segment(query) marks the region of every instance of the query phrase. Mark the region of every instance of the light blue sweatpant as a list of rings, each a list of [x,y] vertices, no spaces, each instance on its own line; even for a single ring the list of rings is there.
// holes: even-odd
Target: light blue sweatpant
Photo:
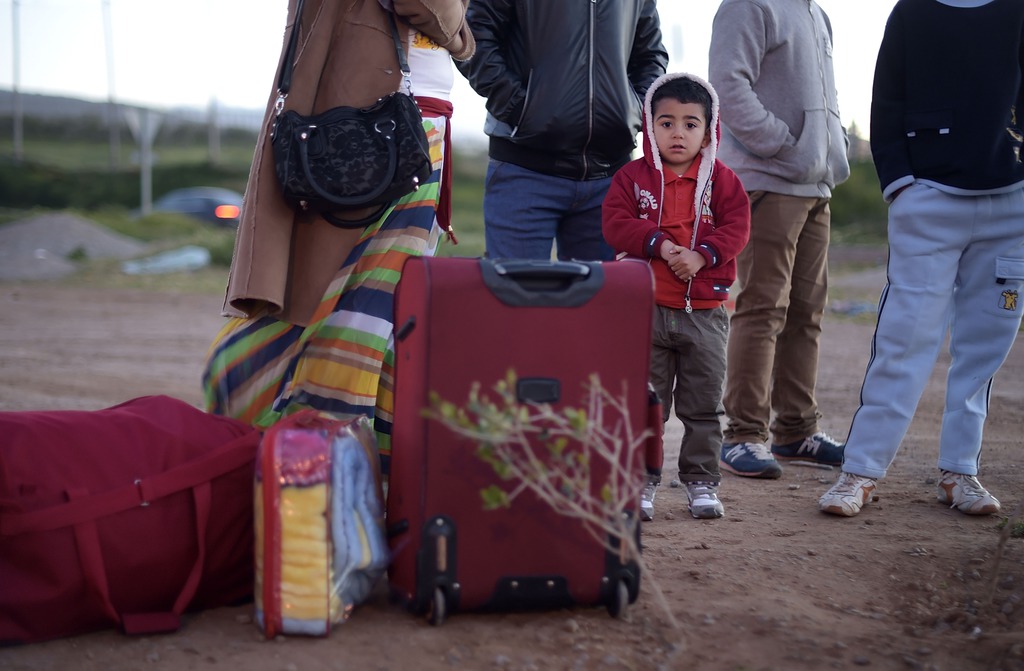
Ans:
[[[884,478],[908,429],[948,331],[951,358],[941,432],[938,468],[977,476],[992,378],[1005,360],[1018,333],[1024,304],[1019,299],[1024,287],[1024,188],[998,195],[956,196],[917,182],[901,193],[890,205],[888,231],[889,239],[888,282],[882,293],[870,359],[861,389],[861,404],[851,423],[842,470],[873,478]]]

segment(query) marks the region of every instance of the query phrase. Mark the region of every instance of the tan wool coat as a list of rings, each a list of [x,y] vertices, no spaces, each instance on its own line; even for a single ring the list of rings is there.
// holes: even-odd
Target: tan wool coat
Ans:
[[[225,316],[251,317],[269,314],[283,321],[306,326],[333,277],[364,231],[337,228],[315,214],[295,210],[284,201],[275,173],[271,140],[278,80],[275,75],[245,192],[224,305]],[[389,19],[379,0],[304,0],[295,65],[285,107],[303,114],[317,114],[339,105],[366,107],[400,87],[401,79]],[[407,45],[410,30],[419,30],[460,60],[469,59],[476,45],[464,18],[468,0],[393,0],[400,33]],[[281,59],[294,25],[295,0],[290,0]]]

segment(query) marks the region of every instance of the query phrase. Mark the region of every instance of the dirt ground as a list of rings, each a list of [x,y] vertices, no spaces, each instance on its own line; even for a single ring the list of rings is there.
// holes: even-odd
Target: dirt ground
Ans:
[[[947,671],[1024,671],[1024,539],[999,533],[1000,517],[970,518],[935,502],[935,464],[944,385],[943,358],[922,400],[918,413],[876,503],[852,520],[818,513],[816,499],[835,479],[835,471],[787,464],[781,480],[759,481],[726,475],[722,488],[725,518],[698,522],[686,512],[683,490],[661,487],[654,521],[643,525],[643,546],[651,570],[625,620],[612,619],[603,608],[516,614],[453,614],[442,627],[434,627],[389,602],[384,586],[326,639],[287,637],[265,642],[253,624],[251,606],[218,609],[189,616],[178,634],[133,639],[113,631],[0,650],[0,669],[40,671],[46,669],[250,669],[256,671],[302,671],[313,669],[569,670],[682,669],[712,670],[927,669]],[[0,409],[97,409],[137,396],[161,393],[200,403],[199,379],[205,350],[221,323],[218,295],[178,295],[126,290],[92,291],[66,283],[0,283]],[[825,325],[818,392],[825,431],[844,437],[870,351],[871,315],[850,316],[875,299],[884,277],[879,269],[845,265],[839,257],[833,261],[833,299],[846,313],[830,312]],[[1021,523],[1024,492],[1024,346],[1018,344],[995,382],[980,479],[1002,500],[1006,514]],[[672,627],[650,592],[655,580],[667,596],[679,629]],[[667,440],[666,473],[671,473],[682,428],[673,423]]]

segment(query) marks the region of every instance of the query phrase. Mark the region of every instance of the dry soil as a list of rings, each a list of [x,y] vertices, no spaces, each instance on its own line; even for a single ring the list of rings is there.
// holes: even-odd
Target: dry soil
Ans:
[[[935,464],[947,358],[941,358],[889,476],[878,489],[879,499],[852,520],[819,513],[815,501],[837,476],[833,470],[787,465],[781,480],[765,481],[726,476],[721,490],[727,516],[717,521],[695,521],[686,511],[682,489],[661,488],[655,521],[643,525],[643,547],[649,567],[640,597],[625,619],[614,620],[601,608],[514,614],[453,614],[442,627],[433,627],[388,601],[384,588],[325,640],[286,636],[265,642],[252,622],[250,605],[191,614],[177,634],[133,639],[113,631],[0,650],[0,670],[95,669],[304,671],[314,669],[568,670],[681,669],[713,670],[928,669],[955,671],[1024,671],[1024,539],[1000,533],[1001,516],[969,517],[935,502]],[[220,296],[86,289],[65,282],[0,282],[0,410],[101,408],[139,395],[162,393],[200,404],[199,378],[205,351],[220,324]],[[852,316],[874,300],[884,279],[877,252],[858,258],[834,249],[833,295],[845,314],[830,312],[825,323],[818,392],[825,430],[844,438],[871,348],[872,316]],[[1024,349],[1019,342],[995,382],[980,479],[1000,498],[1012,523],[1021,524],[1024,495]],[[682,428],[673,422],[667,441],[666,472],[671,472]],[[665,593],[678,628],[672,626],[650,592],[655,581]]]

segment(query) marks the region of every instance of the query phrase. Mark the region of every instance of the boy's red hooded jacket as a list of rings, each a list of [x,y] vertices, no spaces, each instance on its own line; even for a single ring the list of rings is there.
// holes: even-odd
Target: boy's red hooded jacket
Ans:
[[[677,244],[689,247],[704,256],[707,263],[692,280],[685,283],[665,268],[654,267],[658,294],[663,295],[666,290],[682,292],[688,306],[691,299],[725,301],[736,278],[736,257],[748,241],[750,228],[749,200],[737,175],[716,157],[719,138],[719,103],[717,94],[708,82],[696,76],[683,73],[669,73],[656,80],[647,92],[644,103],[643,134],[644,156],[630,162],[616,173],[603,204],[603,235],[619,256],[635,257],[664,265],[657,251],[668,234],[662,229],[662,207],[665,191],[662,162],[654,136],[652,97],[658,88],[672,79],[687,78],[707,89],[712,101],[712,116],[707,126],[714,129],[707,147],[701,149],[694,206],[692,211],[694,233],[691,240],[672,240]]]

